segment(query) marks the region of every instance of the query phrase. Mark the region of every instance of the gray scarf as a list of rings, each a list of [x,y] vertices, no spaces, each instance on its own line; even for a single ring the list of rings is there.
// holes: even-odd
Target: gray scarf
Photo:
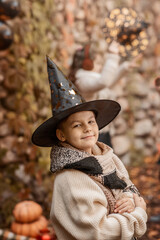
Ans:
[[[51,150],[51,165],[50,170],[54,173],[64,169],[75,169],[83,172],[94,178],[94,179],[110,189],[120,189],[124,191],[130,191],[138,193],[135,187],[129,179],[128,174],[124,167],[120,168],[122,169],[120,172],[116,165],[116,162],[123,165],[117,156],[114,154],[112,149],[108,146],[100,142],[98,142],[92,150],[92,154],[91,155],[83,151],[78,150],[68,144],[64,143],[58,144],[53,146]]]

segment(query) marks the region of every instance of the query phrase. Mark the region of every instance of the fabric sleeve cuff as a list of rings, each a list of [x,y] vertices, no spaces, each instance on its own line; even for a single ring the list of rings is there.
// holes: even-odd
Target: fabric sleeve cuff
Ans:
[[[147,222],[148,217],[146,212],[143,208],[139,207],[136,207],[134,211],[138,212],[139,214],[143,216],[146,222]]]

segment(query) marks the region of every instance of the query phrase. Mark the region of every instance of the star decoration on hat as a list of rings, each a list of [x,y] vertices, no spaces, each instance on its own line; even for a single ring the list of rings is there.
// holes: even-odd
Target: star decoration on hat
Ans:
[[[75,106],[85,101],[79,94],[77,89],[76,88],[68,78],[67,80],[67,78],[56,64],[47,56],[47,67],[49,80],[51,92],[51,96],[52,110],[53,116],[56,112],[57,115],[57,113],[67,109],[75,105]]]

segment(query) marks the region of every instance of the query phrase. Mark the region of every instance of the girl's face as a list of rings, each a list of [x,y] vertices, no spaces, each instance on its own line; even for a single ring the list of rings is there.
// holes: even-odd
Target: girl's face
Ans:
[[[56,130],[57,137],[60,141],[69,143],[69,144],[78,149],[81,150],[85,151],[91,154],[91,150],[93,146],[94,146],[98,139],[99,130],[96,121],[94,113],[91,111],[82,111],[70,115],[66,120],[62,122],[60,129]]]

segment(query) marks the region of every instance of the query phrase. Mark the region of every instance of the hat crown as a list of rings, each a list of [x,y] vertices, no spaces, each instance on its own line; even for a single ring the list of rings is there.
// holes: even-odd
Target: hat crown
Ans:
[[[51,98],[52,110],[52,114],[55,115],[63,111],[80,104],[84,102],[85,102],[84,98],[81,96],[77,89],[73,84],[63,73],[55,63],[47,56],[47,64],[48,76],[51,92]]]

